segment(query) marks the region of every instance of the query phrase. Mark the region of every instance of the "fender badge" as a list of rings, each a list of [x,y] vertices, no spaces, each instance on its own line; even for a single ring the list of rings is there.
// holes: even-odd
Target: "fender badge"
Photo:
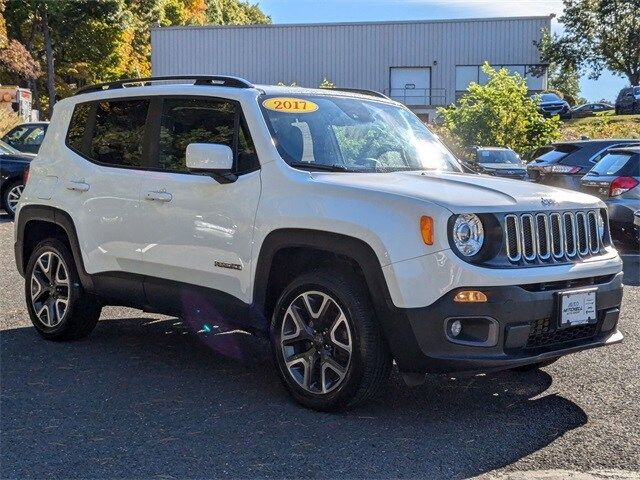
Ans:
[[[215,260],[214,265],[217,267],[231,269],[238,270],[242,270],[242,266],[239,264],[228,263],[216,261]]]

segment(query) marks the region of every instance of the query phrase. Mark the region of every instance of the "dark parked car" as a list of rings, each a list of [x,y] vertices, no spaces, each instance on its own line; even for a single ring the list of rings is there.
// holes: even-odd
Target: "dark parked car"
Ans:
[[[46,133],[48,126],[48,122],[34,122],[30,123],[24,123],[15,127],[8,132],[1,140],[21,152],[26,153],[37,154]]]
[[[620,139],[598,139],[556,143],[551,145],[551,149],[538,156],[527,165],[528,174],[532,180],[543,184],[575,190],[580,190],[580,180],[598,161],[602,159],[608,149],[617,146],[621,147],[640,144],[640,140]]]
[[[563,119],[568,119],[572,117],[570,105],[563,99],[554,93],[544,93],[540,95],[539,108],[540,113],[546,117],[550,117],[558,115]]]
[[[476,147],[470,159],[463,162],[465,167],[474,172],[516,179],[523,180],[527,180],[528,176],[526,166],[516,152],[508,148],[490,147]]]
[[[615,107],[612,105],[605,103],[597,102],[599,103],[589,103],[574,107],[571,112],[573,118],[577,118],[588,117],[593,116],[599,113],[610,111],[614,111]]]
[[[603,198],[608,207],[611,230],[614,241],[626,245],[631,245],[637,249],[640,244],[640,226],[635,225],[634,213],[640,209],[640,146],[635,147],[609,149],[606,154],[582,179],[582,191]]]
[[[25,171],[34,157],[34,155],[28,154],[23,154],[0,140],[0,205],[12,219],[14,217],[17,204],[24,187],[24,179]]]
[[[629,114],[640,113],[640,86],[636,86],[632,87],[626,87],[621,90],[618,95],[615,106],[615,110],[616,114]]]

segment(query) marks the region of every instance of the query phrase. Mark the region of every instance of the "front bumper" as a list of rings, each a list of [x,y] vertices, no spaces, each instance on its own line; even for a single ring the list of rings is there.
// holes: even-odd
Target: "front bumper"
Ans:
[[[538,362],[586,349],[617,343],[622,340],[622,335],[616,328],[622,296],[622,272],[616,274],[565,281],[517,286],[483,287],[474,288],[485,293],[489,300],[485,303],[454,303],[453,298],[460,288],[448,292],[433,304],[424,308],[394,309],[385,323],[385,332],[389,346],[401,372],[410,373],[476,372],[506,369]],[[597,323],[561,329],[557,328],[556,303],[558,292],[588,286],[597,288]],[[454,344],[448,337],[445,325],[453,318],[485,318],[496,324],[496,343],[488,346]]]

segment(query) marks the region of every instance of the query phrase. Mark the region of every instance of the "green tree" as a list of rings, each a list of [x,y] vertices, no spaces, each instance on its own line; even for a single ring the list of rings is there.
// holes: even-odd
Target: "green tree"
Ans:
[[[91,1],[69,0],[57,0],[53,2],[45,0],[12,0],[7,5],[5,14],[9,36],[21,42],[46,72],[45,80],[50,114],[58,94],[65,94],[78,83],[92,82],[117,62],[115,50],[121,31],[122,0],[95,0]],[[40,83],[34,82],[32,86],[37,100]]]
[[[619,75],[627,77],[632,85],[640,85],[640,0],[564,0],[564,14],[558,19],[564,25],[564,33],[560,35],[547,36],[539,45],[546,61],[572,67],[576,70],[589,69],[591,78],[598,78],[602,70],[606,68]]]
[[[484,86],[474,83],[470,84],[465,94],[456,105],[438,109],[444,120],[444,127],[447,134],[455,140],[459,147],[466,148],[475,145],[508,147],[523,155],[558,138],[560,122],[557,117],[548,119],[539,114],[537,102],[528,96],[528,88],[525,80],[520,75],[510,75],[507,69],[495,70],[486,62],[482,69],[489,80]]]
[[[560,92],[562,96],[569,104],[573,106],[577,104],[580,97],[580,79],[578,71],[572,66],[568,65],[564,66],[555,63],[550,65],[548,72],[548,86],[549,90],[554,90]]]
[[[206,14],[206,23],[214,25],[224,25],[228,24],[235,25],[266,24],[271,24],[271,18],[263,13],[257,4],[252,4],[248,2],[240,0],[206,0],[207,7]]]

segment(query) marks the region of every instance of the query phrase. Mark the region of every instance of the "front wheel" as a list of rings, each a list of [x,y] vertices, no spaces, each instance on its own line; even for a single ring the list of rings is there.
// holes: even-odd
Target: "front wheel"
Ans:
[[[308,408],[325,411],[332,411],[351,407],[372,397],[387,380],[391,366],[391,358],[384,342],[366,289],[361,279],[348,269],[327,269],[323,268],[300,276],[285,289],[279,298],[271,323],[271,342],[278,372],[285,386],[297,401]]]

